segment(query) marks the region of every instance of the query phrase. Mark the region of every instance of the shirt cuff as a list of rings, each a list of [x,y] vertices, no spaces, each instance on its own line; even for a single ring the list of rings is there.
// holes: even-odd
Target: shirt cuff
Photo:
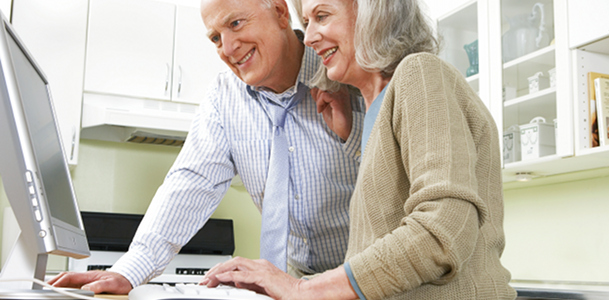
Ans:
[[[131,284],[133,288],[146,283],[160,274],[156,274],[150,262],[146,261],[144,257],[133,253],[133,251],[128,251],[116,262],[107,271],[118,273],[126,278]]]
[[[365,114],[361,112],[353,111],[353,118],[352,129],[350,134],[347,140],[342,145],[343,149],[348,156],[353,158],[356,161],[360,162],[361,156],[361,143],[363,131],[363,126]]]
[[[350,267],[349,262],[346,262],[343,266],[345,270],[351,285],[354,290],[358,296],[360,300],[366,300],[365,296],[364,296],[359,287],[354,277]]]

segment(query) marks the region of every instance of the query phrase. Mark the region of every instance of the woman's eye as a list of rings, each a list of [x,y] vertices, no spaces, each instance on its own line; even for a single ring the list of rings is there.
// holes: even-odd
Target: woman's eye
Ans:
[[[317,18],[317,21],[321,22],[325,20],[326,19],[328,15],[317,15],[316,20]]]

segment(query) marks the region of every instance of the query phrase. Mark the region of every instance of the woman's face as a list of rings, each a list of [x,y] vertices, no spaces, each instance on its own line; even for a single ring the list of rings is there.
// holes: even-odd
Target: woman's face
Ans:
[[[356,17],[356,11],[354,0],[302,0],[303,16],[303,20],[305,27],[305,37],[304,41],[306,45],[312,47],[322,59],[324,64],[328,70],[328,78],[337,81],[357,86],[357,82],[360,81],[365,73],[355,60],[355,50],[353,42]]]

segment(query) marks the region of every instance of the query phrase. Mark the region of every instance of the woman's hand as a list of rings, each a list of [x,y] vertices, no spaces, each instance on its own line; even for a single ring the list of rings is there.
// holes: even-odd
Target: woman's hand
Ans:
[[[297,279],[280,270],[266,260],[251,260],[237,257],[224,263],[217,265],[208,271],[200,283],[209,287],[215,287],[222,283],[255,291],[261,294],[265,294],[275,299],[303,299],[307,300],[312,299],[323,300],[328,299],[337,300],[341,299],[348,300],[358,299],[357,295],[351,286],[350,282],[344,269],[342,266],[319,275],[311,280]]]
[[[253,260],[237,257],[224,263],[215,266],[206,273],[200,284],[210,287],[215,287],[221,284],[233,285],[236,287],[249,289],[261,294],[265,294],[275,299],[296,299],[300,298],[304,299],[303,294],[300,290],[301,285],[304,280],[297,279],[280,270],[268,261],[264,260]]]
[[[322,113],[323,117],[329,128],[345,141],[348,139],[352,128],[353,118],[350,96],[346,86],[337,92],[332,93],[320,90],[317,87],[310,90],[311,94],[317,105],[317,112]]]

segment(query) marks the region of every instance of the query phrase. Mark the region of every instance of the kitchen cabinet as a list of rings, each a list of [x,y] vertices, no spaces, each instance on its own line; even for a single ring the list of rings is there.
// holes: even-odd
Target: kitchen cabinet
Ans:
[[[491,47],[500,50],[492,54],[491,79],[492,98],[494,102],[500,104],[493,107],[492,111],[499,127],[505,130],[513,125],[520,126],[522,161],[504,163],[504,180],[527,179],[531,177],[549,175],[561,172],[559,163],[554,163],[574,155],[574,135],[571,57],[568,45],[568,22],[566,0],[523,1],[519,0],[492,0],[489,5],[491,13],[488,18],[503,21],[492,24],[490,41]],[[546,124],[555,125],[554,132],[549,132],[544,136],[540,130],[533,132],[521,127],[539,119],[544,120]],[[545,147],[554,148],[539,154],[538,158],[526,159],[524,153],[531,143],[538,148]],[[560,170],[552,170],[556,166]]]
[[[609,11],[609,1],[603,0],[567,0],[568,8],[568,18],[575,21],[569,23],[569,34],[570,40],[569,44],[570,48],[578,48],[598,41],[609,36],[609,18],[606,16]]]
[[[487,12],[487,1],[482,1],[475,0],[468,1],[452,11],[438,18],[437,25],[437,30],[442,37],[444,46],[441,50],[440,57],[454,65],[463,75],[474,90],[477,91],[483,102],[490,108],[489,71],[490,73],[489,64],[488,19],[486,14],[481,12]]]
[[[45,74],[48,79],[65,154],[70,165],[75,165],[78,160],[78,151],[80,131],[83,77],[84,68],[88,1],[60,0],[51,1],[41,0],[15,0],[12,4],[12,24],[18,34]]]
[[[123,1],[119,0],[91,0],[90,4],[85,81],[85,92],[92,93],[197,104],[202,99],[207,85],[218,72],[224,69],[223,64],[218,57],[212,43],[208,41],[198,8],[175,5],[170,3],[146,0]]]
[[[10,20],[11,14],[12,1],[10,0],[1,0],[0,3],[0,10],[8,20]]]
[[[479,74],[477,79],[466,77],[475,90],[477,81],[480,96],[489,108],[500,132],[503,152],[506,153],[511,146],[521,145],[520,140],[508,142],[502,134],[516,128],[515,132],[521,135],[530,133],[524,130],[531,121],[543,120],[555,128],[551,133],[542,138],[550,140],[551,148],[536,154],[523,156],[517,160],[509,160],[504,155],[503,181],[511,181],[572,171],[577,168],[577,163],[570,162],[575,153],[573,87],[572,55],[569,44],[567,0],[543,0],[535,1],[513,0],[478,0],[468,2],[445,16],[438,19],[438,30],[441,35],[444,31],[444,51],[460,51],[461,61],[466,57],[463,47],[477,36],[479,55]],[[446,59],[461,70],[469,67],[469,62],[461,62],[444,53]],[[462,28],[477,19],[477,27],[469,26],[467,30]],[[533,143],[545,145],[538,139],[532,139]]]

